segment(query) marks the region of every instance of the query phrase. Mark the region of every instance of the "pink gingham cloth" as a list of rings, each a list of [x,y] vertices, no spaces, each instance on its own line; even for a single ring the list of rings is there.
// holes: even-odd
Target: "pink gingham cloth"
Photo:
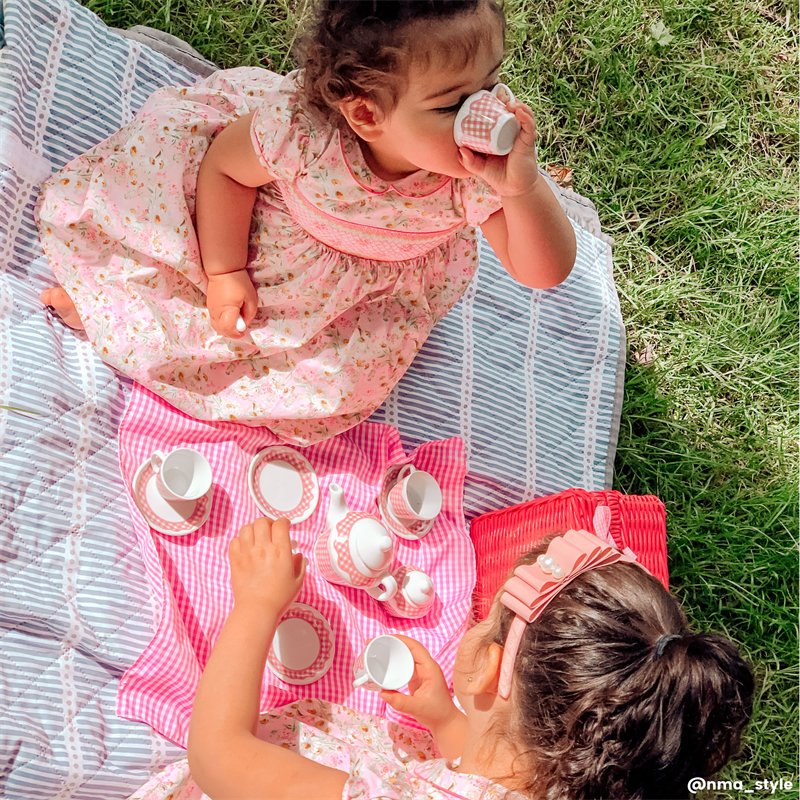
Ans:
[[[450,680],[456,651],[470,611],[475,577],[475,555],[464,524],[462,492],[466,466],[462,440],[456,438],[422,444],[409,455],[403,450],[397,430],[387,425],[366,422],[338,436],[299,451],[311,462],[320,482],[320,503],[311,518],[293,526],[293,536],[310,563],[298,601],[314,607],[329,621],[335,637],[334,665],[320,681],[303,686],[287,685],[265,668],[261,696],[261,712],[305,698],[319,698],[367,713],[410,722],[385,705],[376,693],[352,688],[352,664],[369,639],[383,633],[402,632],[424,643]],[[247,472],[252,457],[264,447],[283,444],[267,430],[233,423],[208,422],[191,418],[136,384],[119,431],[120,466],[128,491],[137,468],[157,449],[167,451],[180,446],[194,447],[206,456],[214,473],[214,495],[210,519],[199,531],[183,536],[167,536],[149,528],[129,494],[133,525],[157,608],[158,622],[153,640],[121,679],[117,701],[118,715],[145,723],[178,745],[185,747],[192,704],[204,665],[232,605],[227,545],[242,525],[261,515],[247,488]],[[443,509],[430,533],[417,542],[396,538],[396,564],[414,564],[434,579],[439,600],[428,615],[416,621],[388,616],[379,603],[361,590],[329,584],[318,574],[312,550],[317,536],[324,530],[330,482],[340,483],[351,510],[377,512],[377,496],[388,465],[410,463],[434,475],[443,490]]]

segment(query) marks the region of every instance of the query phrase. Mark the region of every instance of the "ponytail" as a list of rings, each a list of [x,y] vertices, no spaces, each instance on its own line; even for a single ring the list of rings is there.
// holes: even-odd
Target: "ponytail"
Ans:
[[[528,774],[527,791],[546,800],[613,798],[617,800],[688,797],[688,779],[711,776],[738,752],[743,729],[752,713],[753,673],[733,643],[720,635],[690,632],[678,603],[659,582],[636,564],[618,563],[586,572],[569,584],[524,632],[515,666],[512,695],[514,710],[502,733],[520,749],[514,775]],[[512,613],[496,608],[495,623],[485,642],[504,643]],[[537,548],[523,560],[532,562],[544,548]]]

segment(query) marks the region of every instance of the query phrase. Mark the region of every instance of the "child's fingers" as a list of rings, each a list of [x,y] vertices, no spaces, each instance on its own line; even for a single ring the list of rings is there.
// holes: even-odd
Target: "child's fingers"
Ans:
[[[516,140],[528,147],[534,146],[537,138],[536,124],[535,119],[531,113],[519,109],[515,111],[515,116],[520,125],[521,130]]]
[[[413,698],[400,692],[388,690],[382,690],[380,693],[381,698],[390,706],[401,713],[410,713],[414,704]]]
[[[238,538],[234,538],[229,542],[228,549],[228,557],[231,564],[238,559],[240,552],[240,541]]]
[[[256,315],[258,310],[258,306],[257,297],[251,297],[248,295],[245,299],[241,310],[241,314],[248,327]]]
[[[218,315],[218,328],[224,335],[233,338],[241,338],[242,332],[238,331],[236,326],[237,320],[240,314],[240,309],[235,306],[225,306]]]
[[[467,170],[473,174],[477,175],[481,175],[485,168],[486,162],[486,156],[479,154],[468,148],[460,146],[459,151],[462,163]]]
[[[414,639],[401,634],[392,634],[407,645],[413,656],[416,669],[416,673],[423,677],[430,673],[431,665],[437,666],[429,652],[421,643]]]
[[[510,103],[507,107],[510,112],[515,114],[520,122],[523,115],[526,120],[535,120],[535,116],[530,106],[516,99],[514,102]]]
[[[298,585],[302,587],[308,562],[306,558],[300,552],[292,555],[294,572]]]
[[[239,539],[241,546],[248,547],[254,546],[255,539],[254,538],[254,530],[252,524],[246,524],[239,530]]]
[[[288,519],[284,518],[280,518],[271,523],[271,540],[278,548],[282,552],[290,553],[292,549],[290,533],[290,523]]]
[[[253,525],[254,533],[254,543],[258,545],[268,545],[272,538],[271,534],[273,523],[268,517],[260,517],[254,521]]]

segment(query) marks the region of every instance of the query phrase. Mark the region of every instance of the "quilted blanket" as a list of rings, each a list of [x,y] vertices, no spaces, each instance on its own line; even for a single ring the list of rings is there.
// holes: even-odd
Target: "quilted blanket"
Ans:
[[[17,800],[123,797],[181,751],[143,725],[118,718],[114,712],[119,679],[153,638],[156,620],[119,475],[116,431],[128,397],[127,384],[96,358],[86,342],[43,313],[36,296],[53,280],[38,244],[32,213],[40,180],[130,119],[145,98],[161,84],[193,82],[189,69],[111,30],[73,0],[1,0],[0,5],[0,691],[0,795]],[[566,192],[561,196],[577,232],[579,253],[576,268],[565,285],[544,293],[521,288],[507,277],[488,248],[482,247],[479,274],[461,303],[437,327],[415,363],[375,419],[397,426],[407,452],[426,440],[463,437],[467,461],[464,500],[466,517],[571,486],[600,490],[609,484],[617,429],[624,334],[610,268],[610,245],[600,232],[591,204]]]

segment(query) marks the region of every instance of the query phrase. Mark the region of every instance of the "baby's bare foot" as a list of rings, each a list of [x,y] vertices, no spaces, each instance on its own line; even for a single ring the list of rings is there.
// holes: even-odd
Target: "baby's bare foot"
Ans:
[[[55,287],[41,291],[40,298],[41,302],[46,306],[52,307],[55,312],[65,324],[71,328],[78,330],[83,330],[84,326],[71,299],[64,289],[60,287]]]

